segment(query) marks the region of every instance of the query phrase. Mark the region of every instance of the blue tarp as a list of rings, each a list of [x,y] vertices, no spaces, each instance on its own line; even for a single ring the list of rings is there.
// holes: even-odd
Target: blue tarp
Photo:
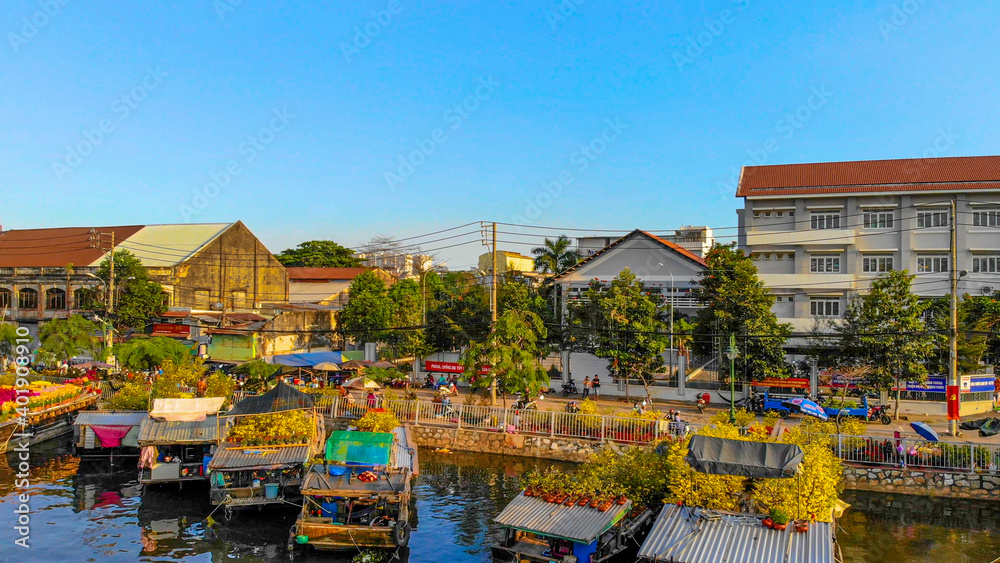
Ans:
[[[342,363],[342,352],[327,352],[307,353],[278,355],[272,356],[272,363],[279,365],[294,367],[310,367],[325,362]]]

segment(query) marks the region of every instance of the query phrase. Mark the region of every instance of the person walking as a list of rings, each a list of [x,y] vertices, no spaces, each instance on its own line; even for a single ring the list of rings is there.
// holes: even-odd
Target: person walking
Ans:
[[[592,384],[591,380],[590,380],[589,376],[586,376],[582,384],[583,388],[582,397],[583,400],[586,400],[591,390]]]
[[[592,381],[592,388],[595,396],[595,400],[599,399],[600,380],[598,374],[595,375]]]

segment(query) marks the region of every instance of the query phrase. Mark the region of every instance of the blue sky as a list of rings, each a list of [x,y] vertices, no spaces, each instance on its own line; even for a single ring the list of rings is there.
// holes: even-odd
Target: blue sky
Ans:
[[[322,5],[232,0],[156,2],[6,1],[0,28],[0,182],[3,228],[78,225],[243,221],[275,252],[304,240],[329,238],[350,245],[382,233],[405,237],[482,219],[572,228],[669,229],[685,224],[736,225],[735,175],[742,164],[993,154],[1000,145],[997,10],[992,4],[921,1],[782,3],[722,0],[698,2],[472,2],[360,1]],[[470,266],[483,247],[472,243],[439,252],[454,267]]]

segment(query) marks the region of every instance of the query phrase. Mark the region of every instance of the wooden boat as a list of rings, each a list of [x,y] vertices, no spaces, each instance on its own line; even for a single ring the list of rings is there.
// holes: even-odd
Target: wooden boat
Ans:
[[[225,400],[221,397],[199,398],[156,399],[152,410],[140,426],[138,444],[142,449],[139,466],[139,482],[145,484],[157,484],[175,482],[182,486],[184,482],[208,482],[207,468],[226,428],[226,424],[219,419],[218,412]]]
[[[0,453],[12,451],[23,446],[30,446],[65,435],[73,431],[73,423],[79,411],[95,406],[99,399],[99,395],[92,393],[87,389],[81,389],[80,394],[73,398],[60,404],[34,410],[29,412],[26,419],[27,425],[22,427],[20,420],[16,418],[0,424]]]
[[[613,503],[603,511],[587,505],[548,502],[542,498],[527,496],[522,492],[510,502],[494,520],[504,528],[504,539],[491,547],[494,562],[528,562],[545,563],[555,560],[599,563],[610,561],[636,546],[648,531],[652,522],[653,512],[645,507],[633,507],[630,499],[621,504]]]
[[[141,424],[148,416],[147,411],[110,411],[98,410],[79,412],[73,424],[75,454],[84,460],[107,459],[113,461],[117,458],[134,458],[139,456],[139,446],[137,441]],[[106,429],[111,432],[111,435],[105,434]],[[98,434],[103,434],[105,438],[101,438]]]
[[[418,472],[417,450],[411,446],[407,429],[400,427],[392,433],[350,432],[334,432],[327,443],[327,454],[323,462],[311,466],[302,487],[303,507],[291,534],[290,545],[308,545],[320,550],[339,550],[363,548],[398,548],[407,546],[412,530],[410,508],[412,476]],[[366,462],[354,462],[350,456],[345,459],[330,459],[337,457],[333,452],[346,443],[363,444]],[[373,465],[346,465],[352,463],[365,463],[375,461]],[[362,475],[375,476],[374,480],[364,481]]]

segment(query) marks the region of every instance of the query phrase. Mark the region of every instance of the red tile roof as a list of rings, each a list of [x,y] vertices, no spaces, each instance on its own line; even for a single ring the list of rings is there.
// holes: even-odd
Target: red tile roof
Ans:
[[[80,227],[14,230],[0,232],[0,267],[65,267],[68,263],[78,267],[88,266],[100,260],[105,252],[96,247],[93,232],[114,233],[116,242],[123,241],[140,230],[143,226],[120,226],[116,227]]]
[[[737,197],[796,195],[819,195],[826,194],[931,191],[1000,190],[1000,156],[978,156],[939,158],[884,160],[756,166],[743,167],[737,191]]]

